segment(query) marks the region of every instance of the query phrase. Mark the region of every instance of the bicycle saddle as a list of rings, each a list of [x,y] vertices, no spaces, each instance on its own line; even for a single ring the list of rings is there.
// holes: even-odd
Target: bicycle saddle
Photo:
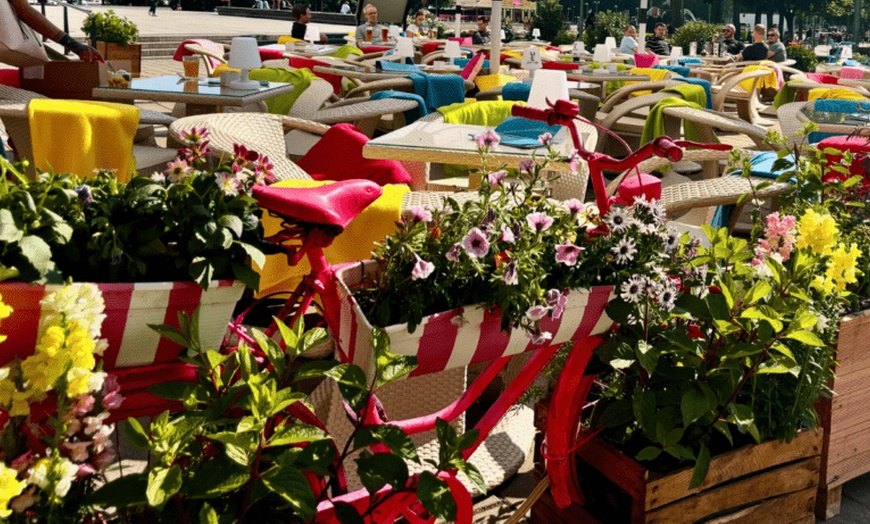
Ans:
[[[255,185],[252,189],[253,194],[261,207],[279,215],[301,222],[336,226],[343,229],[356,217],[382,194],[382,188],[375,183],[365,179],[352,179],[322,186],[306,188],[283,187],[260,185]]]

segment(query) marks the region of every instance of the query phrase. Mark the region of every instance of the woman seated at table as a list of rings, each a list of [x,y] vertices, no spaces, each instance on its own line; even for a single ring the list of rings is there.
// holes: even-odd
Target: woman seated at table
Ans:
[[[8,0],[11,6],[21,21],[45,38],[55,41],[77,55],[83,61],[88,62],[103,61],[102,57],[94,48],[77,41],[56,26],[37,10],[29,5],[28,0]],[[35,59],[24,63],[15,63],[16,59],[12,57],[18,53],[8,53],[12,56],[3,56],[3,62],[15,66],[22,66],[33,65]]]
[[[414,16],[414,21],[406,27],[405,34],[406,37],[412,37],[425,36],[427,29],[425,25],[425,12],[421,10],[417,10]]]

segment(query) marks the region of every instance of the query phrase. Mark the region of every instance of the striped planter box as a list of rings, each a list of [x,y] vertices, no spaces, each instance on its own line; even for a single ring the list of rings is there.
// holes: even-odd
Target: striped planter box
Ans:
[[[104,354],[104,370],[127,367],[174,362],[183,348],[165,338],[161,338],[157,332],[148,327],[149,324],[167,324],[178,327],[178,312],[192,313],[198,307],[201,342],[204,348],[218,348],[234,308],[244,289],[242,282],[230,280],[211,281],[207,292],[194,282],[148,283],[119,283],[97,284],[104,298],[106,318],[102,326],[102,337],[108,341],[108,348]],[[1,322],[0,330],[9,337],[0,347],[0,366],[17,357],[23,358],[32,354],[37,340],[37,330],[41,313],[40,300],[47,294],[60,289],[60,285],[33,285],[22,283],[0,282],[0,294],[5,302],[13,308],[13,314]]]
[[[409,333],[406,324],[389,326],[384,329],[390,337],[390,349],[393,353],[418,357],[418,366],[410,376],[421,375],[487,361],[536,349],[543,346],[533,344],[523,329],[514,329],[510,334],[501,330],[501,317],[499,311],[488,311],[480,307],[472,306],[427,316],[413,333]],[[363,264],[352,264],[335,272],[341,304],[341,315],[338,336],[339,345],[353,362],[370,374],[374,370],[370,333],[373,328],[354,298],[351,290],[356,288],[366,275],[373,276],[379,266],[374,262],[370,261]],[[558,320],[547,317],[541,321],[542,329],[554,335],[548,345],[557,344],[607,331],[614,324],[603,311],[613,295],[613,286],[597,286],[589,290],[571,290],[568,295],[568,304],[562,317]],[[461,314],[465,321],[457,321]]]

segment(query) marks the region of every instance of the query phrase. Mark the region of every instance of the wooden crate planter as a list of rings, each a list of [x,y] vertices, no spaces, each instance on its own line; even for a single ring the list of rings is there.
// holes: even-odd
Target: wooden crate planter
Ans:
[[[866,409],[870,400],[870,389],[866,386],[870,380],[870,355],[863,339],[870,330],[870,310],[865,310],[854,315],[848,316],[841,321],[836,358],[838,362],[832,388],[835,394],[833,399],[822,399],[815,404],[825,433],[822,445],[819,489],[817,498],[816,515],[823,519],[835,517],[840,513],[840,504],[843,484],[870,471],[870,412]]]
[[[122,45],[100,41],[97,41],[97,50],[102,56],[106,60],[111,63],[112,67],[116,70],[124,69],[131,73],[132,77],[136,78],[140,77],[141,71],[141,44],[134,44]]]
[[[686,469],[669,474],[662,474],[650,471],[600,438],[594,438],[578,450],[577,457],[586,502],[582,507],[576,504],[566,509],[560,509],[546,493],[532,509],[532,522],[543,524],[557,522],[658,523],[699,522],[814,522],[814,509],[818,478],[822,431],[803,431],[788,444],[775,441],[744,447],[712,458],[707,477],[702,485],[694,489],[688,488],[693,470]],[[540,408],[536,413],[536,421],[540,419]],[[541,470],[536,469],[536,476],[540,477]]]

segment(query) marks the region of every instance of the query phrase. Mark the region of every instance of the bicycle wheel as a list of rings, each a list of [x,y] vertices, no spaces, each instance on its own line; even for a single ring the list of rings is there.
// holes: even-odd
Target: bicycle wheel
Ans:
[[[599,337],[586,337],[576,342],[567,359],[558,380],[548,409],[546,431],[547,455],[547,473],[550,479],[550,488],[555,502],[561,508],[567,508],[573,501],[581,505],[584,500],[577,476],[574,457],[578,443],[578,430],[583,409],[594,380],[594,375],[583,375],[596,347],[602,342]]]

